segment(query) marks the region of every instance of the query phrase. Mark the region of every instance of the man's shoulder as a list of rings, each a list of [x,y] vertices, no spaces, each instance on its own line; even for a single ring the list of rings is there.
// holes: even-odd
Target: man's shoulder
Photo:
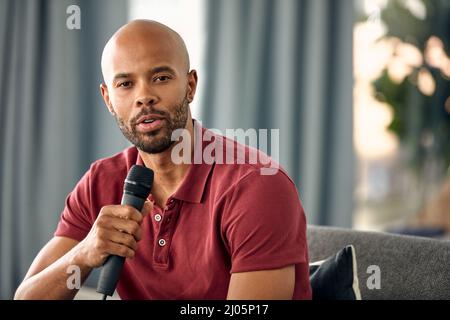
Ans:
[[[218,148],[225,152],[219,157],[215,156],[215,175],[226,181],[230,185],[244,181],[253,181],[255,180],[268,182],[276,180],[282,182],[295,186],[295,184],[285,169],[276,160],[260,150],[241,143],[233,139],[223,136],[217,135],[222,141],[223,148]],[[266,177],[266,179],[261,179],[261,177]]]

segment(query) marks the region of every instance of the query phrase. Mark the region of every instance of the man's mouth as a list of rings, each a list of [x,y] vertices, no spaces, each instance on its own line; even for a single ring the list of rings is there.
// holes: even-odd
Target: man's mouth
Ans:
[[[162,117],[158,115],[146,115],[139,118],[136,125],[137,129],[141,132],[148,133],[157,130],[161,128],[164,120],[164,117]]]
[[[144,123],[149,124],[155,122],[155,121],[164,119],[164,117],[160,115],[154,114],[147,114],[149,115],[144,115],[140,117],[139,118],[136,123],[137,123],[137,125]]]

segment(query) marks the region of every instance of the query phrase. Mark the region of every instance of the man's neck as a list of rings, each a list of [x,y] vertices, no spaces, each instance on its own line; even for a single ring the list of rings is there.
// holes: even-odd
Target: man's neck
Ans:
[[[156,154],[150,154],[138,149],[140,155],[146,167],[151,168],[154,172],[154,180],[152,190],[152,194],[157,204],[163,208],[165,205],[165,201],[177,190],[190,166],[190,164],[183,163],[181,164],[175,164],[172,160],[171,154],[174,146],[179,142],[175,143],[169,148],[163,152]],[[189,151],[189,158],[192,159],[192,157],[194,146],[194,130],[191,116],[188,119],[186,128],[190,134],[191,140],[191,145]]]

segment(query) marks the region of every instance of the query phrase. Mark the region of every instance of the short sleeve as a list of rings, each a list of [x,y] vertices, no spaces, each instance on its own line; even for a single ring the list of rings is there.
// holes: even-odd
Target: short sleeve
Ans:
[[[65,206],[62,213],[56,230],[54,234],[56,236],[62,236],[72,238],[79,241],[83,240],[90,230],[93,223],[91,211],[91,194],[90,192],[91,188],[90,184],[91,180],[91,170],[89,170],[79,181],[72,192],[66,197]]]
[[[306,234],[306,218],[295,185],[281,169],[274,175],[263,175],[257,170],[251,172],[245,176],[234,185],[227,192],[222,220],[222,232],[231,255],[231,273],[281,268],[290,265],[308,262]]]

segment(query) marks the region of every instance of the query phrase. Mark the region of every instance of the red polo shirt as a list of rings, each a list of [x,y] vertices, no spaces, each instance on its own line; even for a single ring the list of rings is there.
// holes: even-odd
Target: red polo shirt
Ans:
[[[294,184],[282,168],[272,175],[262,175],[260,169],[270,164],[251,164],[237,161],[233,164],[224,164],[218,160],[214,151],[212,162],[191,165],[183,181],[177,190],[168,200],[165,209],[155,205],[152,213],[144,218],[142,225],[143,235],[134,259],[127,259],[117,288],[119,296],[123,299],[226,299],[231,273],[281,268],[295,263],[296,275],[294,299],[311,299],[309,276],[305,215]],[[132,147],[112,157],[96,161],[68,196],[55,235],[67,237],[81,241],[88,233],[103,205],[120,204],[123,191],[123,182],[131,165],[143,163],[136,148]],[[249,160],[251,153],[265,156],[258,151],[218,135],[212,135],[224,142],[224,151],[233,151],[234,160],[244,154]],[[203,142],[196,138],[196,145],[205,150],[212,140]],[[196,127],[204,134],[205,130],[195,122]]]

